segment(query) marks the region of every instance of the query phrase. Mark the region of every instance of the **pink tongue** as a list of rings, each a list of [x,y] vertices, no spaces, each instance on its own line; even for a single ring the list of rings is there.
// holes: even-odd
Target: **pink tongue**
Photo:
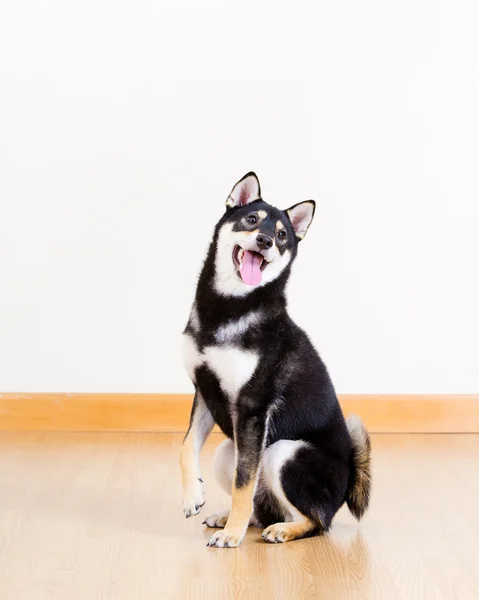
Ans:
[[[262,273],[260,269],[263,259],[261,255],[252,251],[244,250],[243,260],[240,272],[242,278],[245,283],[252,286],[260,284],[262,280]]]

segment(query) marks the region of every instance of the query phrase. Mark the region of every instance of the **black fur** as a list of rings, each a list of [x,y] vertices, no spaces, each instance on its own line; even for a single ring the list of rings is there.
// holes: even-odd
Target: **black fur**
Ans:
[[[185,330],[195,341],[199,351],[217,344],[215,333],[219,327],[254,310],[261,310],[265,317],[259,324],[251,327],[234,341],[235,346],[245,350],[253,350],[261,357],[252,377],[241,390],[233,413],[230,399],[224,394],[215,373],[204,364],[195,370],[195,384],[216,422],[228,437],[236,436],[239,457],[235,485],[240,488],[249,482],[256,474],[263,449],[281,439],[309,441],[309,446],[300,449],[294,460],[287,463],[282,472],[283,489],[290,502],[316,523],[318,531],[327,531],[335,514],[347,498],[353,475],[352,442],[329,375],[325,366],[305,332],[292,321],[286,310],[285,288],[300,241],[296,236],[287,212],[277,209],[260,199],[246,205],[227,209],[217,226],[198,283],[195,300],[200,327],[195,326],[190,319]],[[250,293],[243,297],[223,296],[214,289],[215,261],[219,231],[226,222],[233,222],[233,231],[248,231],[244,219],[248,214],[262,210],[267,212],[267,218],[260,223],[259,230],[269,236],[275,236],[275,225],[280,219],[287,233],[286,240],[276,241],[280,254],[288,250],[293,258],[277,279],[261,287],[252,288]],[[261,483],[255,497],[255,517],[265,526],[283,519],[282,510]]]

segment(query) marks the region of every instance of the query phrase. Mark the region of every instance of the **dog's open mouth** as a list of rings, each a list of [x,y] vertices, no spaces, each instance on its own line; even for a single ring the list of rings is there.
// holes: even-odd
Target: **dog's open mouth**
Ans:
[[[233,252],[233,261],[238,270],[243,281],[247,284],[252,286],[261,284],[262,279],[262,273],[268,264],[268,263],[261,253],[249,250],[245,250],[238,245],[235,245]]]

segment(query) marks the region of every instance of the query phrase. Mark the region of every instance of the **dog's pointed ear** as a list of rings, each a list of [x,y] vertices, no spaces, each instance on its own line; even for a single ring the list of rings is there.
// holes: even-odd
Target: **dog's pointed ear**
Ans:
[[[239,206],[243,206],[261,198],[261,193],[259,181],[255,173],[253,172],[249,172],[240,180],[235,184],[226,201],[226,207],[233,208]]]
[[[313,200],[309,200],[297,204],[286,210],[285,212],[289,218],[295,232],[296,236],[299,240],[303,239],[313,219],[316,204]]]

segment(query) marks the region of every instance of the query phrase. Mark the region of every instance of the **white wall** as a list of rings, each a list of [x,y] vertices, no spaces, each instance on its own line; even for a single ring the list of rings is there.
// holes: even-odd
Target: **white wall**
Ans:
[[[438,0],[311,2],[130,1],[94,0],[79,2],[20,0],[0,5],[0,391],[88,391],[183,392],[191,389],[179,360],[179,336],[186,319],[204,249],[232,184],[251,168],[261,177],[265,199],[282,207],[312,197],[319,202],[316,220],[303,244],[290,286],[291,313],[309,332],[331,370],[339,392],[479,392],[479,68],[478,5],[476,1]]]

